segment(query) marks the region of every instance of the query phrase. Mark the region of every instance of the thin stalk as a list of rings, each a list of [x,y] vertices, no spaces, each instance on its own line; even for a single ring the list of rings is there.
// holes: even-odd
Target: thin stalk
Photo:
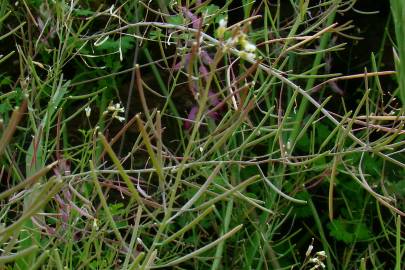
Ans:
[[[39,247],[35,245],[34,245],[16,253],[15,254],[9,255],[0,256],[0,266],[4,267],[4,264],[9,263],[11,263],[17,260],[28,256],[38,251]]]
[[[207,245],[188,254],[184,256],[167,263],[160,265],[152,266],[151,269],[163,268],[172,267],[181,263],[189,260],[203,253],[219,244],[220,242],[224,241],[232,236],[238,232],[243,226],[244,225],[238,225],[227,233],[222,236],[216,240]]]
[[[29,185],[31,185],[35,183],[36,182],[58,164],[58,161],[56,161],[48,165],[26,179],[15,186],[8,189],[0,194],[0,200],[1,200],[13,194],[21,189],[25,188]]]
[[[227,202],[227,206],[225,212],[225,217],[222,230],[222,234],[224,235],[229,229],[232,214],[234,203],[233,199],[231,199]],[[215,270],[219,269],[221,261],[222,261],[222,256],[225,244],[225,240],[219,243],[216,250],[215,254],[215,258],[212,264],[211,270]]]
[[[9,122],[0,140],[0,158],[11,139],[17,127],[17,126],[21,120],[27,107],[27,101],[25,98],[24,100],[20,107],[15,108],[13,112]]]
[[[115,154],[110,145],[107,141],[103,134],[99,133],[99,137],[105,149],[114,163],[117,168],[119,173],[125,182],[131,194],[138,203],[143,206],[144,205],[139,194],[134,185],[127,174],[126,174],[122,165],[118,158]]]
[[[400,270],[402,269],[401,264],[402,266],[401,253],[401,216],[399,215],[397,215],[396,224],[396,248],[395,246],[396,254],[396,261],[395,270]]]
[[[98,180],[97,174],[96,176],[94,165],[92,160],[90,160],[90,166],[93,183],[100,200],[101,204],[103,207],[107,218],[118,241],[121,243],[122,247],[126,246],[125,242],[120,233],[112,215],[109,207]]]
[[[191,229],[197,225],[200,221],[204,219],[204,217],[211,213],[214,209],[215,208],[214,206],[210,206],[205,210],[198,216],[191,221],[182,228],[174,233],[163,241],[161,244],[162,246],[167,244]]]
[[[302,122],[307,109],[309,103],[308,99],[304,98],[300,101],[300,105],[295,119],[295,124],[290,135],[289,140],[293,143],[295,143],[296,137],[300,130],[300,126]],[[327,46],[330,40],[331,33],[325,33],[320,39],[319,50],[324,50]],[[312,66],[319,66],[324,56],[324,53],[318,53],[315,58]],[[315,78],[310,78],[307,82],[305,89],[311,89],[315,82]],[[335,17],[335,10],[333,13],[329,16],[327,20],[326,25],[332,25]],[[319,71],[314,69],[311,75],[314,75]],[[338,3],[341,1],[337,1]]]
[[[30,270],[34,270],[38,269],[43,265],[44,261],[48,258],[50,254],[50,250],[46,250],[39,256],[34,264],[30,266]]]

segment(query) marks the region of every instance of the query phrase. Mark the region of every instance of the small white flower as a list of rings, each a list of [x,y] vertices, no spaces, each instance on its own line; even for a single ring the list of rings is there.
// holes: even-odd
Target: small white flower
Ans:
[[[123,122],[125,119],[125,117],[122,117],[117,115],[115,118],[121,122]]]
[[[226,18],[222,18],[219,22],[219,27],[223,27],[226,28],[227,26],[227,22]]]
[[[120,106],[122,105],[120,103],[116,103],[115,106],[114,110],[120,112],[124,113],[122,112],[124,112],[124,108]]]
[[[227,22],[227,20],[225,19],[221,19],[219,22],[219,26],[217,30],[217,37],[220,39],[222,39],[226,30]]]
[[[254,52],[256,50],[256,46],[253,44],[249,42],[246,42],[244,45],[244,50],[248,52]]]
[[[244,51],[241,51],[239,54],[240,57],[245,60],[251,61],[255,61],[256,55],[253,53],[248,52]]]
[[[103,115],[105,115],[109,113],[110,111],[112,114],[112,116],[111,117],[116,119],[122,122],[126,119],[118,114],[120,113],[124,113],[125,111],[124,107],[121,106],[121,103],[118,103],[114,104],[111,102],[107,108],[107,110],[103,112]]]
[[[92,224],[94,229],[97,230],[99,229],[98,225],[98,221],[99,220],[95,219],[93,220],[93,224]]]
[[[115,111],[115,107],[111,102],[107,108],[107,111]]]
[[[87,118],[89,118],[91,113],[91,109],[88,105],[85,109],[85,113]]]
[[[321,258],[326,258],[327,256],[325,251],[320,251],[316,253],[317,256]]]

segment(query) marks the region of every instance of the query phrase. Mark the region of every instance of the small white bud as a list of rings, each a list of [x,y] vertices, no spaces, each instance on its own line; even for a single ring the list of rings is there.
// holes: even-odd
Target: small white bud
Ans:
[[[287,141],[286,149],[287,148],[289,151],[291,148],[291,141]]]
[[[111,103],[107,108],[108,111],[115,111],[115,108]]]
[[[219,27],[227,27],[227,20],[224,18],[220,20],[219,23]]]
[[[314,247],[312,246],[314,245],[310,245],[307,250],[305,254],[306,257],[309,257]]]
[[[98,221],[96,218],[93,220],[93,224],[92,225],[95,230],[98,230],[99,229],[98,225]]]
[[[219,26],[217,30],[217,34],[216,32],[218,38],[221,39],[222,39],[226,30],[227,23],[226,19],[221,19],[219,22]]]
[[[87,118],[89,118],[91,113],[91,109],[88,105],[85,109],[85,113]]]

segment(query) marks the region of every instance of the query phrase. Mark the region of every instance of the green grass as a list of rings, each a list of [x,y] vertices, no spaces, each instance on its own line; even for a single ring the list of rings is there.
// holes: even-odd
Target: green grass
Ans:
[[[356,75],[331,71],[330,62],[339,59],[357,39],[353,34],[351,22],[336,24],[337,18],[351,12],[365,13],[356,9],[356,1],[264,1],[260,4],[249,1],[225,1],[224,6],[198,1],[121,1],[113,6],[102,5],[102,1],[26,1],[2,1],[0,5],[0,218],[0,269],[372,269],[404,269],[403,211],[405,203],[404,105],[402,24],[404,8],[401,1],[391,1],[392,20],[387,21],[384,35],[379,39],[381,51],[371,52],[368,63],[356,63],[355,56],[347,61],[362,68]],[[384,58],[386,47],[394,48],[389,61]],[[390,60],[396,70],[387,69]]]

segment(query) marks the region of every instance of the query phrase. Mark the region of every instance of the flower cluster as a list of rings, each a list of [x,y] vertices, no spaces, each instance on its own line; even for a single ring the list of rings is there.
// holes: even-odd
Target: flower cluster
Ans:
[[[238,28],[237,30],[233,32],[233,36],[227,39],[225,43],[225,49],[230,48],[240,47],[239,56],[243,59],[253,61],[257,58],[255,53],[257,49],[256,45],[249,41],[246,33],[242,29]],[[216,34],[218,39],[223,40],[227,29],[227,19],[220,19]]]
[[[237,36],[237,44],[240,45],[241,49],[239,56],[243,59],[251,61],[254,61],[256,57],[255,50],[256,52],[256,46],[247,39],[247,35],[244,33],[240,32]]]
[[[306,264],[309,263],[313,265],[310,269],[310,270],[325,269],[326,265],[322,262],[327,258],[325,251],[319,251],[317,252],[312,256],[311,257],[314,246],[313,245],[313,240],[312,238],[312,242],[308,248],[305,254],[306,258],[304,264],[304,265],[308,265]]]
[[[327,257],[325,251],[320,251],[315,253],[315,256],[311,257],[309,261],[311,263],[315,265],[309,270],[324,269],[325,269],[325,264],[323,262],[326,258]]]
[[[210,83],[210,68],[214,61],[209,51],[209,47],[199,47],[196,49],[190,46],[199,44],[202,42],[191,42],[189,39],[185,44],[186,53],[183,53],[183,58],[172,66],[174,70],[184,69],[186,72],[190,72],[189,69],[192,60],[197,64],[200,77],[193,77],[189,74],[192,79],[189,85],[191,93],[197,102],[201,93],[199,89],[205,89],[205,82]],[[215,34],[221,44],[220,48],[225,52],[228,50],[235,50],[240,58],[244,59],[251,62],[255,61],[257,48],[248,38],[247,29],[248,24],[244,25],[235,25],[228,27],[228,22],[225,16],[218,21],[218,26]],[[219,113],[226,102],[221,102],[219,94],[214,89],[209,89],[208,92],[207,116],[214,120],[218,120],[220,116]],[[186,18],[192,22],[192,28],[196,30],[200,31],[204,21],[204,15],[200,17],[193,13],[188,9],[182,6],[182,12]],[[199,111],[199,107],[196,103],[188,112],[184,125],[185,129],[190,129]],[[203,81],[196,81],[201,77]],[[195,37],[202,37],[200,34]],[[232,97],[234,101],[236,97]]]
[[[112,114],[112,118],[114,118],[122,122],[125,120],[125,117],[119,115],[119,113],[124,113],[125,111],[121,104],[122,103],[118,103],[114,104],[111,102],[110,102],[109,106],[108,106],[106,111],[103,112],[103,115],[105,115],[111,112]]]

